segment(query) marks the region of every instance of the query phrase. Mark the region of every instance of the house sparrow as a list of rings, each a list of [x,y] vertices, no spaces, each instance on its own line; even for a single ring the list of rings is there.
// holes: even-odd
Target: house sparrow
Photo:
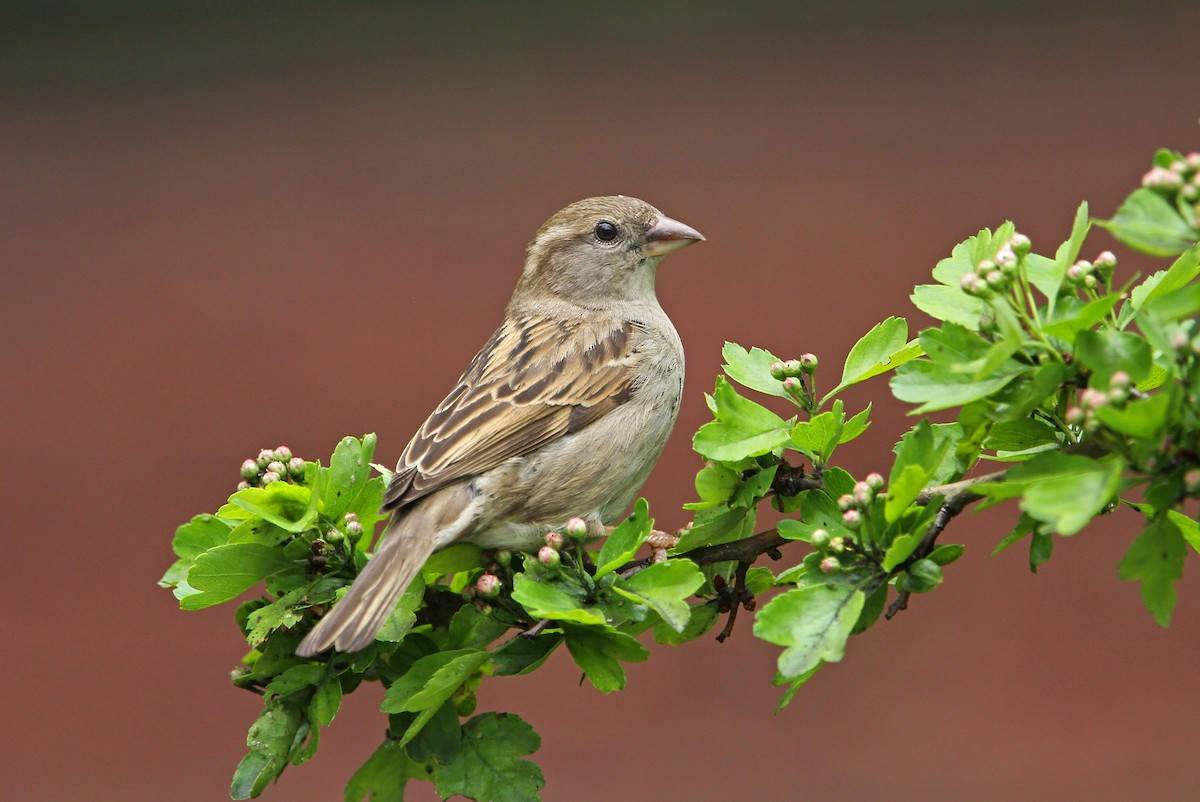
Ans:
[[[657,301],[654,284],[657,267],[667,254],[704,238],[700,233],[634,198],[611,196],[580,200],[549,218],[528,247],[524,268],[501,324],[450,392],[407,445],[386,492],[383,509],[392,512],[378,549],[344,596],[305,638],[296,652],[307,657],[332,646],[343,653],[368,647],[421,566],[434,551],[465,540],[487,548],[530,549],[540,545],[545,534],[578,515],[597,533],[625,512],[659,456],[678,415],[684,375],[684,354],[677,332]]]

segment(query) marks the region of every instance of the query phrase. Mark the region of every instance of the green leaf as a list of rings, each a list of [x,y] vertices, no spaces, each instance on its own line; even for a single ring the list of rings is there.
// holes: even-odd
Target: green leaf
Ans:
[[[935,319],[949,323],[953,323],[974,331],[979,329],[980,319],[987,309],[987,304],[981,299],[966,295],[958,286],[930,285],[918,285],[910,297],[911,302],[919,309]],[[919,350],[914,356],[920,356]]]
[[[1091,329],[1107,318],[1121,297],[1117,292],[1079,306],[1071,305],[1069,313],[1065,316],[1060,315],[1057,319],[1043,327],[1044,334],[1063,340],[1069,344],[1074,342],[1078,332]],[[1060,301],[1059,313],[1063,311],[1064,302]]]
[[[1152,314],[1162,321],[1175,321],[1187,318],[1194,318],[1200,311],[1200,284],[1193,284],[1157,298],[1145,307],[1145,311]]]
[[[1200,244],[1190,248],[1177,259],[1168,270],[1155,272],[1140,285],[1134,288],[1131,293],[1131,308],[1137,311],[1150,302],[1181,289],[1193,281],[1200,273]]]
[[[789,686],[775,708],[776,713],[781,712],[792,700],[800,688],[815,674],[822,664],[819,662],[816,666],[798,677],[790,680],[777,673],[773,683],[774,685],[789,684]]]
[[[239,764],[235,772],[230,791],[232,799],[256,798],[288,765],[288,756],[301,739],[307,730],[300,708],[294,704],[279,702],[268,702],[262,713],[249,730],[246,743],[250,751]]]
[[[716,420],[701,427],[694,436],[693,447],[697,452],[710,459],[718,461],[733,461],[769,453],[788,440],[790,425],[772,411],[739,395],[723,377],[718,377],[713,395]]]
[[[998,422],[992,426],[984,443],[985,448],[996,451],[999,458],[1006,459],[1026,457],[1038,452],[1060,446],[1059,432],[1052,426],[1040,420],[1031,418],[1021,418],[1015,420]]]
[[[818,414],[808,421],[800,421],[792,429],[790,433],[791,442],[801,451],[809,455],[815,464],[822,465],[827,462],[837,444],[841,441],[844,425],[844,417],[842,401],[836,400],[833,410]]]
[[[1176,510],[1168,510],[1166,514],[1179,530],[1182,536],[1196,551],[1200,552],[1200,522]]]
[[[1183,252],[1193,245],[1200,236],[1200,232],[1183,220],[1172,205],[1158,191],[1143,187],[1131,193],[1110,220],[1095,222],[1111,232],[1116,238],[1132,248],[1156,256],[1172,256]]]
[[[1145,605],[1160,626],[1165,627],[1169,625],[1176,600],[1175,583],[1181,578],[1184,558],[1186,554],[1185,541],[1177,525],[1169,516],[1162,516],[1148,526],[1136,539],[1118,566],[1118,577],[1123,580],[1138,580],[1141,584],[1141,594]]]
[[[335,449],[330,461],[330,467],[323,473],[320,485],[320,495],[322,511],[328,518],[335,520],[340,518],[366,486],[370,478],[371,464],[376,444],[375,434],[366,434],[361,442],[353,437],[344,437]]]
[[[1048,561],[1052,555],[1054,545],[1051,533],[1038,529],[1033,529],[1031,535],[1029,558],[1029,566],[1032,573],[1037,573],[1038,567]]]
[[[1155,437],[1167,423],[1171,397],[1169,392],[1161,392],[1147,398],[1131,401],[1123,409],[1110,406],[1099,407],[1094,410],[1097,419],[1109,429],[1135,438],[1148,439]]]
[[[508,626],[490,615],[484,615],[470,605],[465,605],[452,616],[449,628],[449,647],[454,648],[484,648],[508,630]]]
[[[409,779],[424,779],[423,767],[410,759],[401,745],[397,741],[386,740],[357,771],[348,782],[342,802],[403,802],[405,788]]]
[[[938,547],[931,552],[927,558],[940,566],[948,565],[960,558],[965,551],[965,546],[958,544],[945,544]]]
[[[702,500],[702,505],[689,505],[688,509],[700,509],[726,503],[741,484],[741,477],[739,473],[720,464],[714,463],[702,468],[695,476],[695,486],[698,497]]]
[[[596,689],[607,694],[625,687],[626,677],[619,661],[640,662],[648,659],[649,651],[631,636],[609,629],[568,626],[566,632],[568,650],[576,663]]]
[[[530,615],[538,619],[544,618],[553,620],[566,621],[587,625],[602,626],[606,624],[604,613],[596,607],[585,607],[582,601],[570,595],[557,587],[531,579],[523,574],[517,574],[514,579],[512,598],[523,606]]]
[[[870,402],[866,408],[845,422],[838,444],[846,443],[855,439],[866,431],[870,424],[869,417],[872,405]]]
[[[947,323],[940,329],[930,329],[921,333],[920,342],[929,358],[912,361],[900,367],[891,381],[892,393],[901,400],[922,405],[913,414],[962,405],[987,396],[1003,387],[1028,368],[1008,357],[989,376],[976,377],[966,369],[973,363],[987,359],[991,345],[977,335],[956,324]]]
[[[181,598],[181,608],[190,610],[201,609],[231,600],[260,581],[276,573],[293,568],[295,564],[279,550],[258,544],[248,543],[224,545],[212,548],[197,557],[187,575],[187,584],[196,592]]]
[[[864,593],[851,586],[817,585],[784,593],[771,600],[757,615],[753,630],[756,637],[786,648],[778,659],[778,669],[783,678],[796,678],[817,667],[822,661],[837,662],[842,658],[847,640],[861,613],[865,600]]]
[[[309,714],[312,721],[315,725],[326,727],[330,725],[340,708],[342,697],[342,688],[339,680],[335,677],[318,686],[310,703]]]
[[[416,612],[423,605],[426,583],[421,574],[418,574],[406,589],[376,636],[376,640],[388,642],[401,642],[411,630],[416,621]]]
[[[912,534],[904,534],[895,538],[885,554],[882,565],[884,571],[889,572],[902,563],[915,551],[920,542],[919,538]]]
[[[563,641],[562,634],[545,632],[533,638],[522,637],[510,639],[492,651],[495,676],[509,676],[526,674],[538,668]]]
[[[247,642],[253,647],[257,647],[264,642],[271,633],[277,629],[294,626],[302,620],[302,614],[298,608],[307,605],[306,595],[311,587],[307,585],[288,592],[274,601],[250,612],[247,618]]]
[[[1136,383],[1148,376],[1152,360],[1151,348],[1145,339],[1133,333],[1103,330],[1080,332],[1076,338],[1075,357],[1080,364],[1103,377],[1118,371],[1126,371]]]
[[[461,752],[462,738],[462,726],[453,699],[441,705],[429,720],[425,727],[405,746],[411,759],[428,764],[435,760],[440,763],[450,763],[457,759]],[[397,722],[400,716],[393,716],[392,721]]]
[[[678,645],[702,636],[714,625],[720,615],[716,604],[703,602],[691,606],[690,613],[685,626],[681,631],[677,631],[663,620],[654,625],[653,636],[656,642],[665,645]]]
[[[452,546],[434,553],[426,562],[422,568],[421,575],[427,575],[432,578],[471,570],[479,567],[483,562],[482,549],[473,543],[457,543]]]
[[[680,554],[698,547],[731,542],[747,535],[747,528],[752,527],[755,519],[755,510],[749,507],[737,507],[730,509],[716,508],[699,510],[691,527],[685,530],[676,546],[669,552],[673,554]]]
[[[921,355],[922,351],[917,343],[908,341],[908,327],[905,318],[890,317],[875,326],[854,345],[847,356],[839,385],[826,396],[822,403],[845,388],[893,369],[907,361]]]
[[[435,766],[434,779],[436,790],[443,799],[459,794],[476,802],[536,802],[545,783],[541,769],[535,764],[520,757],[535,753],[540,748],[540,739],[530,725],[515,715],[504,713],[486,713],[473,717],[462,726],[462,749],[456,760],[448,764]]]
[[[1079,531],[1113,499],[1118,491],[1123,464],[1116,458],[1093,459],[1084,456],[1049,452],[1010,468],[1002,482],[978,485],[972,490],[995,501],[1020,497],[1020,508],[1033,518],[1050,525],[1061,535],[1072,535]]]
[[[1018,522],[1012,531],[1001,540],[993,551],[990,556],[996,556],[1014,543],[1018,541],[1032,532],[1036,522],[1026,514],[1022,513],[1019,518]]]
[[[325,667],[314,664],[300,664],[289,668],[271,680],[267,687],[267,692],[277,695],[286,695],[317,684],[325,677]]]
[[[687,560],[668,560],[648,567],[613,586],[615,592],[636,602],[644,604],[655,610],[666,624],[679,632],[683,631],[689,620],[690,608],[686,600],[704,584],[704,576],[696,564]]]
[[[177,528],[172,544],[173,551],[180,559],[191,560],[211,548],[226,544],[230,531],[230,526],[212,515],[202,514],[194,517],[187,523]]]
[[[746,387],[768,395],[787,397],[781,381],[772,377],[770,373],[770,365],[779,360],[776,356],[765,350],[755,347],[748,351],[733,342],[726,342],[721,353],[727,362],[722,366],[725,373],[731,378]]]
[[[594,578],[599,579],[632,559],[651,533],[654,521],[649,515],[648,505],[644,498],[639,498],[635,504],[633,512],[613,530],[604,543],[597,559],[597,570]]]
[[[935,429],[927,420],[923,421],[903,436],[895,449],[896,458],[891,471],[884,510],[886,520],[890,523],[895,522],[916,499],[920,492],[933,480],[947,453],[951,451],[952,438],[935,434]]]
[[[403,746],[415,737],[443,704],[478,670],[487,662],[490,656],[488,652],[470,649],[437,652],[418,659],[407,672],[388,688],[380,708],[384,713],[418,712],[398,742]]]
[[[289,532],[296,533],[301,532],[310,527],[316,520],[316,510],[311,508],[312,491],[308,487],[282,482],[276,482],[263,487],[253,487],[239,491],[229,498],[230,503]]]
[[[172,542],[173,551],[179,559],[173,564],[159,581],[161,587],[174,587],[184,580],[195,558],[209,549],[227,543],[231,532],[230,526],[213,515],[203,514],[193,517],[189,522],[178,527]]]

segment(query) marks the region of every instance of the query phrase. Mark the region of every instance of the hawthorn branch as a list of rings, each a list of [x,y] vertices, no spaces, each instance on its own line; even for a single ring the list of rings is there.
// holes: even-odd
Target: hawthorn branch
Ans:
[[[902,570],[918,560],[926,558],[933,550],[937,540],[948,524],[970,504],[984,497],[972,489],[977,485],[1003,479],[1006,472],[1001,471],[927,489],[919,494],[915,503],[924,506],[941,497],[942,502],[937,514],[925,533],[913,554],[897,568]],[[906,609],[911,593],[905,589],[900,589],[896,598],[889,606],[884,617],[889,620],[901,611]]]

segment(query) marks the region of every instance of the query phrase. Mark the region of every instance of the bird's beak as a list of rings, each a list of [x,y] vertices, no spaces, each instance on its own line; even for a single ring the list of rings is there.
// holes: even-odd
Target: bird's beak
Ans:
[[[647,241],[642,250],[643,254],[650,257],[660,257],[696,242],[705,240],[704,236],[694,229],[676,220],[664,216],[659,218],[645,236]]]

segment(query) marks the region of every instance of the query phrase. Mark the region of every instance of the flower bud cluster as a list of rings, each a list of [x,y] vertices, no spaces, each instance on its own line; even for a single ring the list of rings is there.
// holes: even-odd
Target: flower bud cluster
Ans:
[[[964,274],[960,281],[960,288],[969,295],[976,297],[987,297],[993,293],[1006,291],[1012,284],[1022,258],[1030,252],[1031,242],[1027,236],[1016,232],[1009,241],[995,255],[992,259],[984,259],[974,266],[974,270]]]
[[[1168,166],[1155,166],[1143,176],[1141,185],[1170,196],[1180,195],[1188,202],[1200,201],[1200,152],[1191,152],[1185,158],[1173,160]]]
[[[803,375],[811,374],[815,371],[818,365],[817,357],[811,353],[806,353],[798,359],[780,360],[773,362],[769,369],[772,378],[783,382],[787,388],[789,379],[797,379]],[[797,380],[790,383],[796,387],[802,386]]]
[[[1129,374],[1123,371],[1116,371],[1109,378],[1107,391],[1096,388],[1086,388],[1080,395],[1078,405],[1069,407],[1064,414],[1064,421],[1072,426],[1081,427],[1090,432],[1096,431],[1100,424],[1096,417],[1096,410],[1106,406],[1123,407],[1129,399],[1133,389],[1133,383]]]
[[[1081,260],[1070,266],[1066,272],[1066,279],[1069,284],[1075,287],[1083,286],[1088,289],[1094,289],[1101,283],[1106,284],[1110,283],[1117,262],[1116,257],[1111,251],[1102,251],[1094,261]]]
[[[303,459],[293,456],[291,449],[286,446],[280,446],[275,449],[262,449],[256,458],[244,460],[240,469],[241,480],[236,489],[241,490],[251,487],[265,486],[278,481],[299,481],[304,477],[306,463]]]

